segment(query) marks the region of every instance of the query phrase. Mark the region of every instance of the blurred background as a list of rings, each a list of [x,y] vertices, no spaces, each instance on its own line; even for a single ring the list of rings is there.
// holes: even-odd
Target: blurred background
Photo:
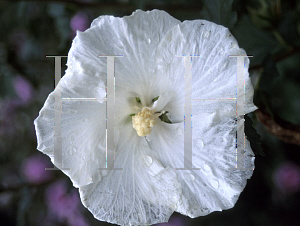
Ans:
[[[229,28],[239,43],[252,57],[249,71],[255,90],[254,102],[260,108],[254,113],[249,114],[246,123],[246,134],[256,155],[254,173],[234,208],[221,212],[215,212],[207,216],[193,219],[174,213],[168,223],[158,225],[163,226],[232,225],[300,225],[299,207],[300,197],[300,18],[300,1],[260,0],[104,0],[72,0],[17,1],[0,1],[0,185],[0,226],[33,226],[37,225],[60,226],[112,225],[94,219],[91,213],[81,205],[77,189],[73,188],[69,178],[59,171],[45,171],[46,167],[53,167],[49,158],[36,150],[37,143],[33,122],[49,94],[54,88],[54,59],[44,57],[48,55],[67,55],[77,30],[84,31],[89,27],[93,19],[101,15],[112,15],[121,17],[130,14],[137,9],[149,10],[154,9],[163,9],[178,20],[206,19]],[[66,58],[62,59],[62,74],[65,70]]]

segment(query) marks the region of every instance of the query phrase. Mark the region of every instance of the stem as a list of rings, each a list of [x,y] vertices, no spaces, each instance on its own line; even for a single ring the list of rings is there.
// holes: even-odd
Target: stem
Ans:
[[[285,121],[277,119],[276,121],[270,117],[271,116],[267,113],[261,110],[258,110],[254,112],[259,120],[271,134],[275,136],[279,139],[287,143],[294,144],[300,146],[300,126],[297,126]]]

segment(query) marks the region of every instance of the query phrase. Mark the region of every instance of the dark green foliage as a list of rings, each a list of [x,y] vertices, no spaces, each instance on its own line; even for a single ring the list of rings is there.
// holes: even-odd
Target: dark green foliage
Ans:
[[[239,20],[234,28],[231,30],[234,36],[237,40],[241,48],[245,49],[248,55],[253,55],[250,61],[252,66],[254,66],[262,63],[272,50],[273,51],[279,45],[274,36],[269,32],[260,29],[254,26],[250,19],[248,15],[243,15]]]
[[[204,0],[204,5],[202,10],[200,14],[201,19],[203,19],[211,21],[224,26],[230,29],[232,28],[237,21],[237,14],[236,12],[232,12],[232,6],[233,0]]]

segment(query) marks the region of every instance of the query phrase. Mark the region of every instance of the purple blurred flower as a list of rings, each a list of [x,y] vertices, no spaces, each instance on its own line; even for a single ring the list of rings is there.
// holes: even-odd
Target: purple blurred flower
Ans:
[[[72,189],[71,193],[67,194],[67,187],[66,183],[62,180],[60,180],[50,185],[46,191],[46,197],[47,201],[50,211],[50,213],[56,216],[58,221],[63,222],[67,222],[71,226],[86,226],[88,225],[80,212],[80,208],[81,202],[77,190]]]
[[[52,172],[44,169],[48,167],[50,168],[51,166],[50,161],[44,156],[37,154],[39,155],[34,155],[26,159],[21,168],[23,173],[23,174],[28,182],[34,184],[40,184],[44,182],[49,181],[52,177]]]
[[[300,189],[300,168],[299,166],[295,164],[290,162],[287,162],[282,164],[277,168],[273,174],[273,181],[276,186],[282,193],[286,194],[290,194],[298,192]]]
[[[89,224],[85,221],[84,217],[80,214],[81,215],[76,215],[69,219],[68,221],[70,226],[88,226]]]
[[[156,224],[153,226],[186,226],[186,223],[182,217],[178,216],[176,216],[172,215],[169,220],[168,223],[162,223]]]
[[[18,76],[14,78],[14,83],[13,81],[14,87],[14,88],[18,97],[20,98],[23,103],[26,103],[31,99],[33,90],[31,85],[28,80],[21,76]]]
[[[72,30],[74,33],[78,30],[81,31],[85,31],[88,27],[89,29],[89,21],[88,17],[85,13],[81,12],[79,12],[73,16],[70,21],[70,26]]]

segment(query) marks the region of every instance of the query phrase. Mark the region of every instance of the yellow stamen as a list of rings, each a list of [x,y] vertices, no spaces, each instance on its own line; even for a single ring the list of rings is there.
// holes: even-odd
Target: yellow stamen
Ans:
[[[152,130],[152,128],[156,123],[155,119],[159,117],[164,112],[160,113],[153,113],[155,112],[154,109],[152,109],[148,107],[143,107],[141,111],[134,116],[132,116],[133,127],[137,132],[138,135],[142,137],[150,134]]]

